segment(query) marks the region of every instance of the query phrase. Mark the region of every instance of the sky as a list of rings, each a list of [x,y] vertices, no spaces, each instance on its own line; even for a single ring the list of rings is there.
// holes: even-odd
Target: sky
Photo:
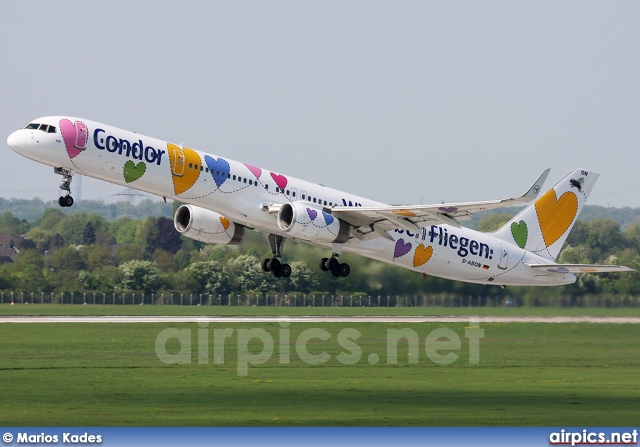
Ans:
[[[388,203],[415,204],[499,199],[523,194],[545,168],[553,169],[545,186],[550,187],[578,166],[601,173],[588,204],[618,207],[640,207],[639,156],[640,131],[640,3],[635,1],[347,1],[113,1],[105,2],[14,1],[4,3],[0,21],[0,134],[3,138],[41,115],[68,115],[95,120]],[[4,141],[0,166],[0,197],[58,199],[60,179],[51,169],[15,154]],[[81,194],[83,199],[117,200],[125,188],[84,177]]]

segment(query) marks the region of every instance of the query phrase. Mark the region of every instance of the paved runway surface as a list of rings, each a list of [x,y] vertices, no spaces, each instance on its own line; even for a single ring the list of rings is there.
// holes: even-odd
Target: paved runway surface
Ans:
[[[483,323],[605,323],[628,324],[640,324],[640,317],[596,317],[580,316],[576,317],[564,316],[549,317],[531,316],[514,317],[508,316],[410,316],[406,317],[400,316],[301,316],[288,317],[268,316],[263,317],[249,316],[221,317],[215,316],[9,316],[0,318],[0,323],[278,323],[283,322],[300,323],[354,323],[367,322],[390,323],[467,323],[471,321]]]

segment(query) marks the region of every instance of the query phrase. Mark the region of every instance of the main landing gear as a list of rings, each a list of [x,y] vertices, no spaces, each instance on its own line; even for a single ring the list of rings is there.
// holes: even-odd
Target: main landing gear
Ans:
[[[285,263],[281,263],[280,259],[282,255],[282,249],[286,238],[271,233],[268,237],[269,244],[273,254],[272,258],[263,259],[261,263],[262,270],[265,272],[272,272],[274,276],[286,278],[290,276],[292,272],[290,265]],[[330,272],[336,278],[349,276],[350,272],[350,266],[346,263],[341,263],[337,260],[343,247],[334,244],[334,252],[330,258],[322,258],[320,262],[320,269],[326,272]]]
[[[72,178],[70,170],[63,168],[55,168],[54,172],[63,176],[62,183],[59,188],[64,191],[63,195],[59,198],[58,202],[61,207],[70,207],[74,204],[74,200],[71,195],[70,185],[72,181]]]
[[[285,241],[284,237],[271,234],[268,237],[270,247],[274,256],[270,258],[263,259],[261,265],[263,272],[272,272],[274,276],[287,278],[291,275],[292,271],[289,264],[282,264],[279,259],[281,256],[283,246]]]
[[[326,272],[329,271],[335,277],[347,277],[350,273],[350,268],[349,264],[345,263],[340,263],[337,258],[336,253],[332,257],[328,258],[322,258],[320,262],[320,266],[321,270]]]

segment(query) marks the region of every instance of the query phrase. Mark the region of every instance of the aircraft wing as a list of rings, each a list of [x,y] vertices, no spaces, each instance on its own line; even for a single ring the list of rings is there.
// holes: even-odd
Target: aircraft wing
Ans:
[[[542,270],[553,273],[602,273],[619,272],[636,271],[633,269],[628,267],[616,265],[606,265],[584,264],[525,264],[530,268],[534,270]]]
[[[333,215],[345,221],[360,231],[361,227],[369,227],[381,236],[385,237],[384,232],[398,228],[414,232],[420,231],[419,228],[432,224],[447,224],[460,228],[458,221],[469,219],[475,212],[517,205],[526,203],[536,198],[551,169],[546,169],[528,190],[521,197],[498,200],[475,202],[455,203],[428,205],[365,207],[335,206],[331,211]],[[371,232],[366,230],[363,234]]]

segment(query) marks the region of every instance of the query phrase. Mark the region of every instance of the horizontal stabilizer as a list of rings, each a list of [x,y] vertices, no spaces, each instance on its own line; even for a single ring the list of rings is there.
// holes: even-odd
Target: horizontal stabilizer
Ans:
[[[525,264],[530,268],[537,270],[542,270],[553,273],[602,273],[621,272],[636,271],[628,267],[616,265],[606,265],[584,264]]]

